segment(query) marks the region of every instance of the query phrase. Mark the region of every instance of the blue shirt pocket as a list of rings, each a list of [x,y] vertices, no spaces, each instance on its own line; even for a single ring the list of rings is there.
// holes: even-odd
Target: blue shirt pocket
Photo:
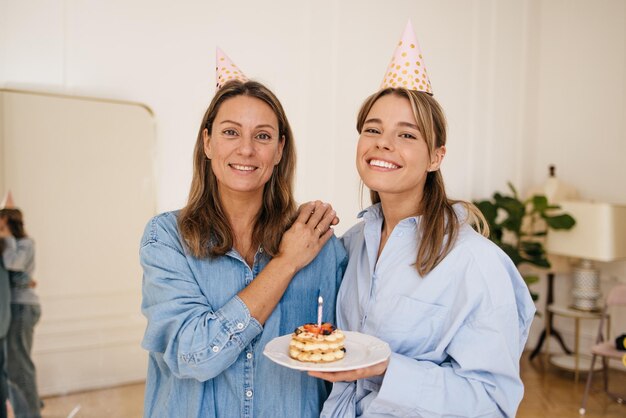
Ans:
[[[392,351],[413,358],[417,358],[434,351],[440,342],[448,310],[445,306],[429,303],[403,295],[395,295],[387,306],[387,310],[380,316],[381,320],[378,327],[377,335],[389,343]]]

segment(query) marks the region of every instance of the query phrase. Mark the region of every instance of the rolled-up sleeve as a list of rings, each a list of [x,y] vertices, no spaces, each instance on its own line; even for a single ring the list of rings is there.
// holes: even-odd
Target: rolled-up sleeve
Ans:
[[[247,307],[239,297],[235,295],[220,307],[212,307],[202,292],[185,256],[176,239],[172,239],[170,231],[159,231],[159,223],[153,220],[146,229],[140,252],[140,258],[144,273],[142,310],[148,321],[147,327],[142,344],[145,349],[163,354],[164,361],[174,375],[180,378],[191,378],[201,381],[205,381],[218,375],[236,361],[242,351],[262,330],[261,324],[251,316]]]

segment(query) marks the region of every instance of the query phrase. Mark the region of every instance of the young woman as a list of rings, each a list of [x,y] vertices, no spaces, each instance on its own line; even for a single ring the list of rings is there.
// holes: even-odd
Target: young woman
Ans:
[[[296,218],[292,188],[295,166],[295,155],[292,132],[281,104],[272,92],[259,82],[232,80],[219,87],[202,120],[194,152],[194,171],[188,203],[181,211],[165,213],[154,218],[147,224],[140,251],[144,275],[142,311],[149,320],[142,347],[150,351],[144,417],[222,418],[227,417],[317,417],[329,392],[325,382],[273,363],[261,354],[265,344],[275,337],[289,333],[302,324],[315,321],[318,296],[322,296],[327,307],[325,321],[333,321],[336,296],[346,263],[346,252],[330,230],[336,215],[328,205],[317,202],[304,206]]]
[[[388,360],[370,367],[345,372],[309,374],[334,382],[333,390],[323,409],[322,417],[376,417],[399,416],[432,417],[513,417],[524,392],[519,373],[519,361],[535,309],[526,286],[510,259],[496,246],[469,225],[481,214],[472,204],[447,199],[439,168],[446,152],[446,124],[443,112],[437,101],[425,92],[390,86],[367,98],[358,115],[357,128],[360,136],[357,148],[356,165],[362,181],[371,191],[372,205],[359,215],[362,220],[342,237],[349,255],[349,262],[338,298],[338,327],[373,335],[389,343],[393,354]]]
[[[2,208],[0,212],[0,239],[3,239],[3,247],[2,256],[5,267],[9,272],[11,291],[11,318],[7,338],[7,363],[8,377],[24,395],[29,411],[16,410],[17,415],[32,418],[37,418],[41,417],[40,408],[40,401],[36,381],[36,369],[31,357],[34,329],[41,316],[41,309],[38,296],[35,292],[32,276],[34,269],[35,261],[34,242],[25,232],[22,212],[16,208]]]

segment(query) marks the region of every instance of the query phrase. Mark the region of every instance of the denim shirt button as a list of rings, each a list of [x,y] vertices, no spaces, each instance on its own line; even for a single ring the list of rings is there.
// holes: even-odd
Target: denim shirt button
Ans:
[[[242,323],[237,323],[236,327],[240,330],[244,328],[244,324]]]
[[[246,397],[251,398],[253,394],[252,390],[247,390],[245,394],[246,394]]]
[[[213,346],[212,349],[213,352],[217,352],[216,353],[220,350],[218,346]]]
[[[253,354],[249,352],[246,354],[246,358],[248,359],[252,359],[253,355]]]

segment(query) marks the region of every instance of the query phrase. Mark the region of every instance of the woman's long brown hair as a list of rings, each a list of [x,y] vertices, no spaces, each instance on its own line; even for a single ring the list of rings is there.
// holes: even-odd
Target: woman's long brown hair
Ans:
[[[212,170],[211,165],[204,152],[203,133],[204,128],[210,133],[220,107],[226,100],[239,96],[245,96],[257,98],[268,104],[274,112],[278,120],[279,140],[284,141],[283,153],[279,164],[275,166],[271,177],[264,187],[262,206],[256,218],[252,234],[253,248],[260,246],[271,256],[277,255],[282,236],[294,217],[296,206],[293,196],[293,183],[296,160],[292,132],[282,105],[273,93],[262,84],[254,81],[230,81],[217,91],[204,115],[195,144],[193,176],[187,204],[181,211],[178,220],[179,230],[191,254],[199,258],[223,255],[233,247],[234,237],[232,228],[224,211],[218,190],[217,180]]]
[[[0,218],[6,218],[8,227],[12,235],[17,239],[21,239],[27,237],[27,235],[24,226],[23,215],[20,209],[14,208],[4,208],[0,210]]]
[[[439,264],[451,250],[457,238],[460,224],[467,221],[476,224],[479,232],[485,236],[489,235],[488,225],[479,209],[469,202],[447,199],[444,183],[440,170],[428,172],[425,184],[421,204],[418,209],[422,216],[418,233],[419,244],[415,265],[419,274],[423,277]],[[361,107],[357,120],[357,129],[360,134],[369,112],[376,101],[383,96],[391,94],[408,99],[410,103],[421,134],[427,145],[430,159],[438,148],[446,144],[446,121],[444,113],[438,102],[432,97],[426,93],[400,88],[387,88],[376,93],[367,98]],[[466,209],[469,218],[460,220],[452,205],[457,203],[461,203]],[[373,204],[380,202],[380,195],[375,191],[370,191],[370,196]]]

